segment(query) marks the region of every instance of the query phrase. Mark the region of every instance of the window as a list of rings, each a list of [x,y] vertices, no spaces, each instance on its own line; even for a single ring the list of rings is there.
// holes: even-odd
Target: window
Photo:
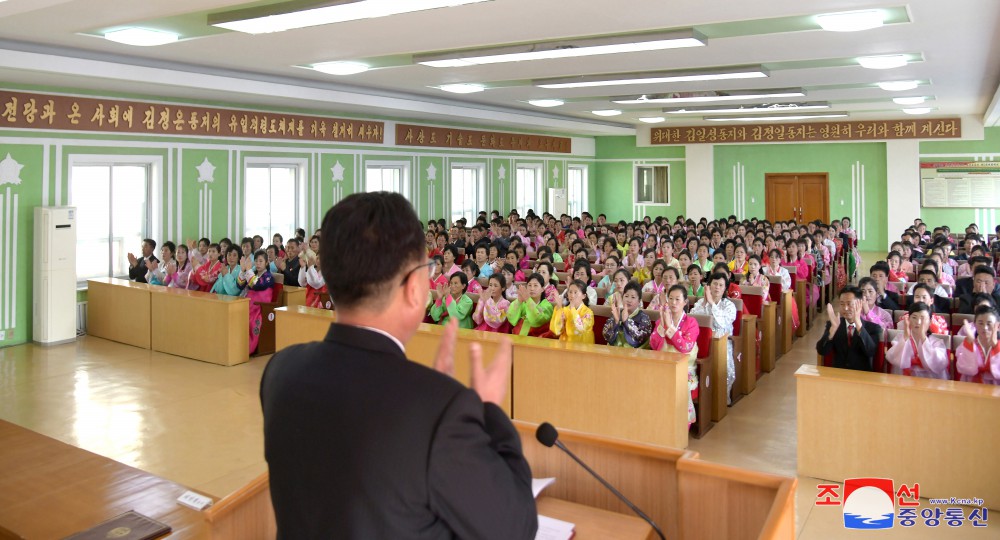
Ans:
[[[407,196],[406,185],[407,187],[407,175],[408,169],[407,164],[399,163],[373,163],[369,162],[366,166],[365,191],[370,192],[384,191],[397,193]]]
[[[520,165],[516,167],[515,190],[515,206],[521,216],[526,215],[529,209],[533,209],[539,216],[543,210],[540,206],[541,200],[540,192],[542,177],[542,170],[540,165]]]
[[[299,220],[297,215],[298,185],[300,166],[296,164],[250,164],[246,166],[245,183],[245,235],[251,237],[257,234],[264,238],[264,246],[269,245],[274,234],[279,233],[285,238],[291,237]]]
[[[85,283],[89,278],[127,276],[129,267],[128,252],[140,257],[141,241],[150,236],[150,204],[149,197],[152,165],[148,163],[130,164],[126,163],[78,164],[71,163],[70,176],[70,205],[77,207],[78,223],[76,269],[78,283]]]
[[[637,204],[660,204],[669,205],[669,199],[668,166],[664,165],[638,165],[635,171],[635,195]]]
[[[588,189],[587,170],[586,166],[579,166],[569,165],[567,175],[567,200],[568,212],[571,216],[578,217],[582,215],[582,212],[588,209]]]
[[[454,222],[464,217],[469,224],[474,224],[479,211],[484,206],[482,198],[483,191],[482,181],[485,175],[485,168],[481,165],[453,164],[451,170],[451,214],[450,221]]]

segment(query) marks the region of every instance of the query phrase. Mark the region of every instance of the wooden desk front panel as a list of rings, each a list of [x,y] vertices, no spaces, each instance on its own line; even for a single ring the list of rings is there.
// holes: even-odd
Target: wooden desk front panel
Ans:
[[[0,422],[0,495],[0,525],[29,540],[61,538],[89,528],[127,511],[132,510],[170,525],[175,538],[207,538],[207,527],[201,513],[178,504],[175,500],[188,488],[109,459],[66,444],[7,422]]]
[[[290,306],[305,305],[306,303],[305,297],[306,293],[306,289],[302,287],[292,286],[282,286],[282,292],[281,305],[286,306]]]
[[[94,336],[147,349],[151,348],[150,285],[114,278],[88,279],[87,305],[87,333]]]
[[[151,294],[152,334],[152,350],[212,363],[229,366],[246,362],[249,358],[249,300],[242,298],[169,288],[158,288]]]
[[[804,365],[796,371],[798,439],[798,474],[838,482],[855,477],[891,477],[897,484],[920,483],[920,496],[929,498],[982,497],[990,508],[1000,511],[1000,460],[995,459],[998,439],[994,423],[1000,416],[1000,386],[937,380]]]
[[[761,367],[763,372],[770,372],[774,370],[777,354],[777,339],[776,322],[777,304],[773,301],[763,306],[762,313],[762,317],[760,327],[763,334],[761,344]]]
[[[684,355],[592,345],[568,344],[557,341],[535,340],[535,345],[515,345],[513,396],[514,418],[531,423],[549,422],[568,429],[675,448],[685,448],[688,443],[687,400],[687,361]]]

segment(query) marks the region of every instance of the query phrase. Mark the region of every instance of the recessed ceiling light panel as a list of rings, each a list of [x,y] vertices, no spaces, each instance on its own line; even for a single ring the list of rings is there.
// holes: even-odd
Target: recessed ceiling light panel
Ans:
[[[588,38],[475,49],[461,51],[414,55],[413,62],[437,68],[461,67],[486,64],[592,56],[662,50],[677,48],[703,46],[707,43],[704,37],[691,30],[674,32],[653,32],[620,36]]]
[[[147,29],[143,28],[126,28],[105,33],[104,36],[107,40],[128,45],[139,46],[157,46],[176,42],[179,38],[178,34],[173,33]]]
[[[878,10],[864,10],[856,11],[818,15],[816,19],[819,25],[826,31],[843,32],[850,32],[866,30],[881,27],[884,21],[884,15],[882,11]]]
[[[333,61],[311,65],[312,69],[328,74],[341,76],[357,74],[368,70],[369,66],[362,63],[346,61]]]
[[[800,88],[785,88],[781,89],[740,90],[728,91],[686,92],[680,92],[661,94],[650,94],[612,97],[611,101],[615,103],[624,104],[682,103],[694,103],[728,101],[746,101],[758,99],[794,97],[804,96],[805,92]]]
[[[665,117],[642,117],[638,119],[645,123],[660,123],[665,121]]]
[[[528,100],[527,102],[532,105],[539,107],[547,108],[560,106],[566,103],[562,100],[558,99],[538,99],[534,100]]]
[[[621,115],[623,111],[616,109],[607,109],[603,110],[597,110],[591,111],[594,115],[606,117]]]
[[[922,96],[918,96],[914,97],[901,97],[893,98],[893,103],[900,105],[918,105],[924,103],[926,100],[926,98]]]
[[[910,108],[905,108],[901,110],[905,113],[912,115],[919,115],[928,114],[932,109],[928,107],[912,107]]]
[[[455,84],[445,84],[438,86],[439,89],[448,92],[462,94],[481,92],[485,90],[485,86],[480,84],[470,83],[457,83]]]
[[[867,69],[875,69],[877,70],[892,69],[907,65],[909,58],[905,55],[883,55],[879,56],[869,56],[857,58],[858,63],[863,67]]]
[[[882,89],[888,91],[906,91],[915,89],[920,85],[919,81],[888,81],[886,82],[881,82],[875,83]]]
[[[785,115],[761,116],[732,116],[704,117],[703,120],[720,122],[731,121],[747,122],[756,121],[785,121],[828,118],[840,118],[847,117],[848,113],[838,112],[831,112],[829,113],[789,114]]]
[[[744,66],[694,71],[670,71],[635,73],[626,73],[532,80],[532,84],[541,88],[560,89],[664,83],[760,78],[767,77],[767,73],[762,66]]]
[[[253,34],[277,32],[300,28],[357,20],[382,17],[405,13],[476,3],[492,0],[341,0],[335,4],[289,12],[280,10],[282,5],[296,2],[285,2],[235,10],[209,15],[208,24],[235,31]]]

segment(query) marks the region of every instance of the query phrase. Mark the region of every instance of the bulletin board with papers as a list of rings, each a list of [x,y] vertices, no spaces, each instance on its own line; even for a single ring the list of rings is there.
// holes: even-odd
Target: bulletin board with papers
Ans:
[[[974,173],[966,175],[956,175],[925,177],[921,179],[921,199],[923,207],[936,208],[1000,208],[1000,173]]]

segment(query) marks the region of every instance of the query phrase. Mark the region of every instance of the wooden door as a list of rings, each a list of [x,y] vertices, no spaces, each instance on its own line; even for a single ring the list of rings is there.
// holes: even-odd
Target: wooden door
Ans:
[[[766,218],[772,222],[794,219],[801,224],[818,219],[825,223],[829,223],[828,173],[767,173],[765,177],[765,194]]]

